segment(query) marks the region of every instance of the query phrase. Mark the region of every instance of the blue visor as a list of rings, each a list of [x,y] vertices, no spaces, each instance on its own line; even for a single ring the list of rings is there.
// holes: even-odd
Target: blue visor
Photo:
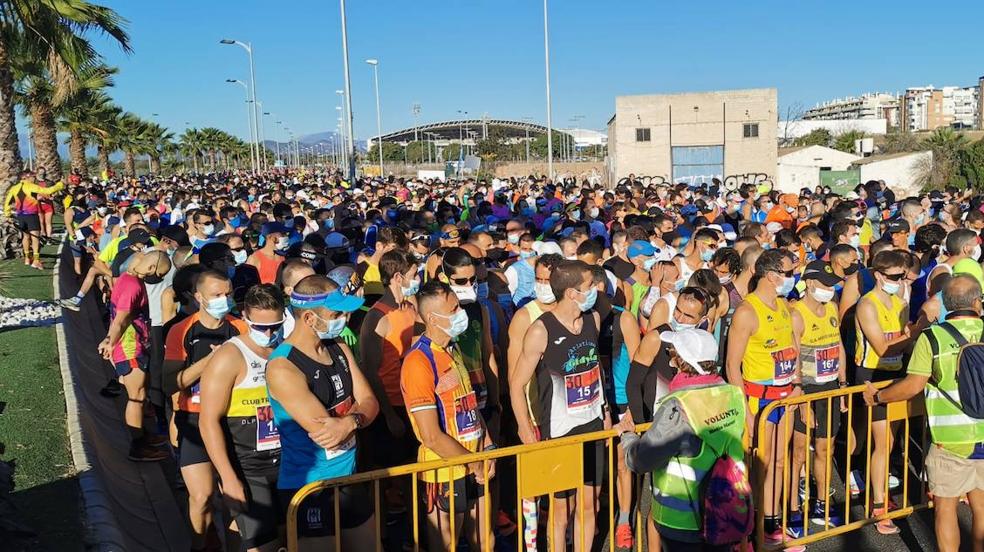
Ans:
[[[328,293],[311,295],[292,293],[290,299],[291,308],[300,309],[324,308],[337,312],[352,312],[361,307],[364,303],[364,298],[343,294],[339,289]]]

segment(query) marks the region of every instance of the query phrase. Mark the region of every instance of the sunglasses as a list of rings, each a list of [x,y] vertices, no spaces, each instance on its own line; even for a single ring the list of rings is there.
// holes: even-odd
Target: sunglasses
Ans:
[[[450,282],[456,285],[467,285],[475,283],[477,280],[477,276],[470,276],[472,277],[461,278],[449,277]]]
[[[275,323],[267,324],[263,324],[255,323],[251,321],[243,319],[250,328],[263,333],[271,332],[275,332],[279,330],[284,324],[284,320]]]
[[[884,272],[880,273],[887,279],[893,281],[899,281],[905,277],[905,273],[892,274],[888,274]]]
[[[794,269],[789,269],[791,270],[785,271],[778,270],[772,271],[778,274],[784,275],[786,277],[790,277],[794,276]]]

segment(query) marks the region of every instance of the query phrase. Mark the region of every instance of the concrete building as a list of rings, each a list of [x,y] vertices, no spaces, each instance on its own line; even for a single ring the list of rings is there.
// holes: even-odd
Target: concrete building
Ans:
[[[897,198],[902,198],[916,194],[920,192],[928,170],[932,167],[933,157],[931,150],[920,152],[911,152],[883,155],[876,155],[856,160],[851,167],[860,169],[860,181],[865,182],[869,180],[882,180],[894,191]]]
[[[810,109],[803,116],[804,120],[823,120],[886,119],[888,126],[895,127],[899,125],[900,98],[897,94],[883,93],[867,93],[862,95],[843,98],[821,103]]]
[[[606,146],[608,138],[605,133],[590,129],[572,128],[570,129],[556,129],[556,130],[570,135],[574,138],[575,146],[579,149],[595,146]]]
[[[984,79],[980,79],[978,86],[964,87],[949,86],[941,88],[930,86],[907,89],[902,102],[902,128],[906,131],[930,131],[943,127],[968,128],[981,128],[981,99]]]
[[[820,171],[841,171],[849,169],[853,163],[861,159],[859,155],[844,152],[824,146],[815,145],[802,147],[783,148],[779,150],[776,177],[774,182],[775,188],[785,192],[797,192],[805,187],[813,190],[820,182]]]
[[[814,130],[821,129],[826,129],[834,136],[850,131],[858,131],[863,132],[867,135],[885,135],[889,126],[887,119],[855,119],[833,120],[801,120],[783,121],[778,121],[778,138],[780,145],[788,144],[798,138],[807,135]]]
[[[752,183],[773,178],[776,170],[777,90],[771,88],[680,94],[623,96],[616,97],[614,114],[608,124],[609,169],[611,183],[627,175],[648,176],[666,181],[691,183],[710,182],[712,178]]]

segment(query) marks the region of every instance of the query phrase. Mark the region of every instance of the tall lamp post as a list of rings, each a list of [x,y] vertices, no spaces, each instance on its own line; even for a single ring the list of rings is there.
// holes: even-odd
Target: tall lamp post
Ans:
[[[544,38],[546,97],[547,131],[548,161],[548,178],[553,179],[553,153],[552,130],[552,107],[551,103],[550,78],[549,43],[548,4],[548,0],[543,0],[544,20]]]
[[[350,80],[349,61],[347,34],[347,26],[345,0],[340,0],[340,16],[343,57],[344,81],[344,89],[347,113],[346,122],[347,132],[349,139],[348,155],[351,157],[352,161],[349,168],[349,182],[354,181],[355,173],[355,161],[352,100]]]
[[[385,176],[383,164],[383,148],[382,144],[380,100],[379,90],[378,69],[378,60],[374,58],[366,60],[366,63],[372,66],[374,76],[377,124],[377,146],[379,157],[380,178],[383,179]]]
[[[255,73],[253,57],[253,52],[251,44],[236,40],[230,39],[222,39],[219,44],[230,45],[237,45],[243,48],[247,52],[250,66],[250,86],[252,106],[251,105],[253,123],[252,132],[256,159],[254,167],[254,175],[259,169],[259,134],[257,124],[258,115],[255,80]]]
[[[463,119],[459,119],[459,152],[458,173],[459,179],[463,173],[463,154],[464,142],[463,137],[464,123]],[[463,117],[468,115],[467,111],[458,110],[457,112]]]
[[[227,83],[239,84],[243,87],[246,94],[247,114],[248,118],[247,125],[251,133],[253,127],[252,122],[253,124],[252,117],[253,113],[248,86],[242,81],[238,79],[226,79]],[[256,155],[257,152],[254,149],[255,144],[251,143],[251,164],[253,173],[256,174],[258,169],[257,164],[258,159]],[[251,137],[251,141],[252,143],[252,135]]]

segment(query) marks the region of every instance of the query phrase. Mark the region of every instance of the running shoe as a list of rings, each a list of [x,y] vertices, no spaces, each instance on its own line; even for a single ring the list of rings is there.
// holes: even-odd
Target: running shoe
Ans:
[[[615,546],[619,549],[631,549],[633,545],[633,533],[631,523],[626,522],[616,524],[615,533]]]
[[[885,519],[875,524],[876,530],[883,535],[890,535],[899,533],[900,531],[891,519]],[[885,514],[888,510],[884,507],[880,508],[872,508],[872,516],[876,517]]]
[[[860,495],[862,489],[865,485],[864,481],[859,470],[852,470],[850,474],[849,481],[849,486],[852,497],[856,497]]]
[[[43,265],[40,261],[34,261],[30,266],[33,268],[40,270],[44,270],[45,267]]]
[[[894,475],[889,474],[889,488],[891,489],[895,489],[899,487],[900,485],[900,480]]]
[[[844,520],[840,513],[843,509],[836,507],[833,503],[826,507],[828,511],[826,518],[827,518],[826,526],[830,528],[838,527],[844,524]],[[816,501],[810,511],[810,521],[815,525],[825,527],[825,519],[824,504]]]
[[[59,305],[64,308],[72,311],[79,312],[80,310],[81,300],[76,297],[71,297],[73,298],[62,299],[59,301]]]
[[[783,546],[785,541],[789,540],[789,537],[784,535],[781,529],[779,529],[774,532],[766,534],[765,539],[765,544],[768,549],[783,550],[786,552],[804,552],[807,548],[801,545],[793,546]]]
[[[808,532],[804,530],[804,519],[801,512],[797,511],[798,512],[790,512],[786,524],[786,534],[790,537],[794,539],[802,538],[808,534]]]

